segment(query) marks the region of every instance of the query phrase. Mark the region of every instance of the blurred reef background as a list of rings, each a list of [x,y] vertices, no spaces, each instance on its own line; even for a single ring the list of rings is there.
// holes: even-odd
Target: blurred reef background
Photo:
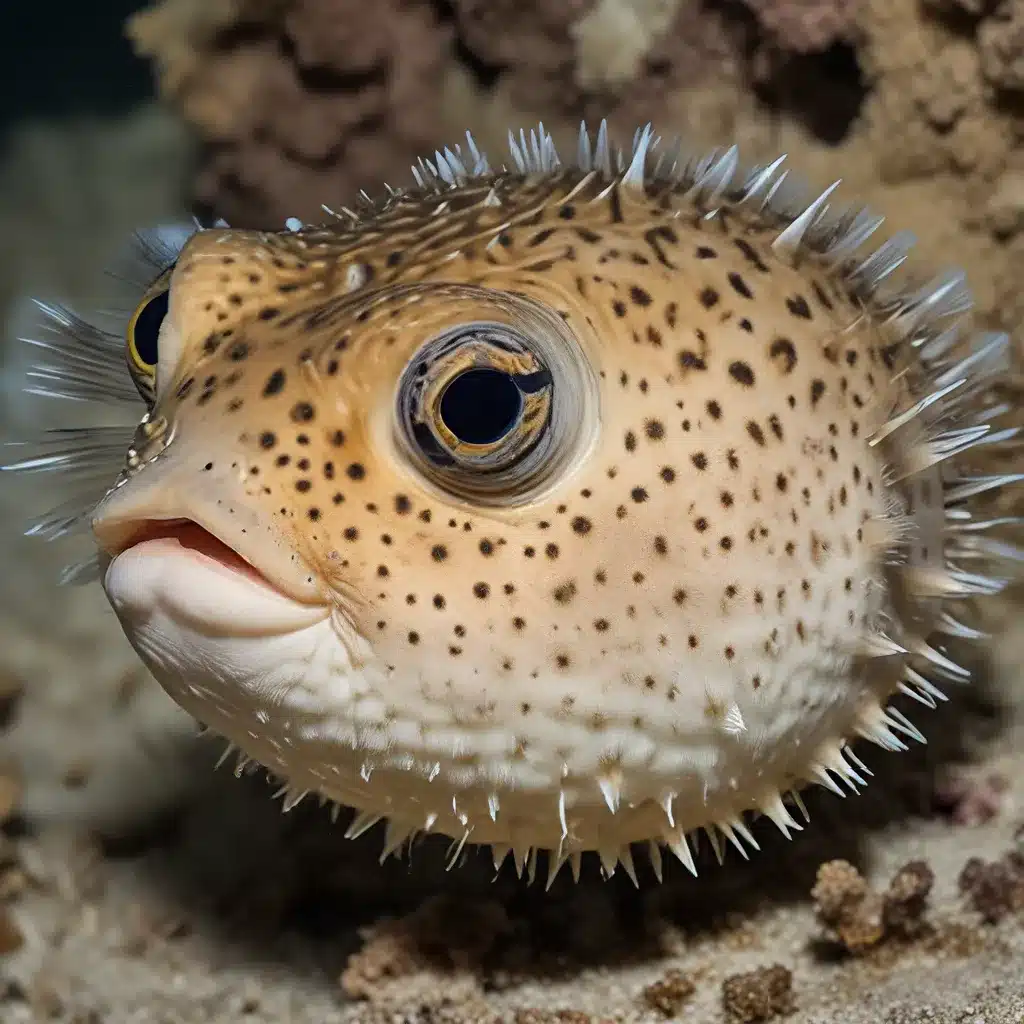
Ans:
[[[928,718],[929,748],[896,759],[864,754],[879,777],[858,801],[812,800],[815,826],[793,847],[766,835],[764,856],[636,893],[626,880],[524,892],[505,876],[494,886],[483,858],[445,875],[443,844],[408,865],[376,866],[380,835],[347,844],[314,807],[282,817],[262,781],[212,772],[218,755],[139,667],[98,591],[54,588],[64,553],[21,537],[18,526],[53,493],[51,484],[2,480],[0,499],[0,1021],[93,1024],[411,1022],[551,1024],[611,1020],[755,1021],[782,1015],[803,1023],[1024,1022],[1024,842],[1018,829],[1024,797],[1024,627],[1015,597],[990,613],[997,641],[979,669],[979,686]],[[863,201],[918,236],[920,263],[967,269],[981,325],[1011,331],[1020,371],[1024,323],[1024,0],[161,0],[46,3],[5,3],[0,14],[0,315],[6,341],[0,352],[0,440],[19,437],[42,408],[18,395],[22,354],[9,342],[31,322],[30,294],[92,307],[103,288],[103,267],[134,229],[196,213],[242,226],[274,227],[411,180],[410,163],[472,130],[482,146],[504,153],[506,130],[540,120],[570,147],[580,119],[607,119],[624,140],[643,122],[710,146],[737,144],[750,161],[789,153],[789,165],[818,187],[843,178],[842,198]],[[880,894],[901,864],[926,859],[936,876],[926,940],[876,936],[866,957],[823,950],[810,896],[819,863],[839,857],[854,861]],[[1019,402],[1019,372],[1004,387]]]

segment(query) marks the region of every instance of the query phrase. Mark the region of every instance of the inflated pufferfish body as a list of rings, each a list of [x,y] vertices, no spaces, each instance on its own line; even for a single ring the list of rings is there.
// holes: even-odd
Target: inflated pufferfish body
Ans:
[[[105,590],[133,646],[176,702],[287,783],[286,804],[311,791],[358,810],[349,835],[385,818],[389,853],[423,830],[493,847],[497,864],[511,851],[520,870],[547,849],[550,878],[588,849],[633,873],[630,844],[647,843],[658,872],[665,846],[693,871],[693,831],[751,847],[744,811],[763,811],[788,835],[801,786],[864,782],[848,742],[861,736],[894,751],[919,731],[887,702],[897,690],[933,707],[942,683],[967,674],[944,653],[945,637],[972,635],[950,603],[1000,590],[1007,551],[970,512],[972,497],[1019,478],[973,475],[966,456],[980,445],[1010,442],[984,389],[1006,354],[1005,336],[959,337],[969,298],[957,273],[901,288],[888,283],[910,244],[900,235],[871,253],[863,245],[881,221],[862,211],[830,212],[828,195],[798,205],[780,163],[743,173],[733,149],[696,160],[665,153],[645,128],[625,155],[610,148],[603,125],[595,144],[582,129],[577,164],[563,168],[544,129],[511,141],[514,168],[491,171],[474,146],[419,163],[416,186],[315,228],[294,224],[282,233],[200,229],[171,254],[127,327],[131,373],[149,406],[116,483],[82,518],[92,524]],[[70,371],[49,370],[54,391],[83,377],[74,354],[105,351],[100,335],[65,317]],[[76,464],[66,446],[47,463]]]

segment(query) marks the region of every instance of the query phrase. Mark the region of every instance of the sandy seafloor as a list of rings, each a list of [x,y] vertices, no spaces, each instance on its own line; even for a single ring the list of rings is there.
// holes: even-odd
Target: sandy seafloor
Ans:
[[[977,681],[936,712],[915,709],[930,745],[901,756],[857,748],[876,776],[862,797],[809,796],[813,824],[791,844],[762,822],[754,828],[765,850],[745,866],[732,851],[721,869],[705,853],[697,882],[676,866],[660,887],[641,863],[639,891],[623,876],[604,884],[591,863],[577,888],[564,876],[550,893],[518,883],[507,867],[496,883],[483,854],[446,873],[444,841],[417,845],[411,862],[377,865],[380,832],[349,843],[314,805],[281,815],[264,781],[211,770],[219,750],[203,740],[139,668],[97,589],[57,591],[53,582],[64,553],[19,538],[17,528],[43,496],[0,480],[0,819],[0,1022],[55,1021],[79,1024],[169,1024],[177,1022],[491,1021],[659,1020],[642,991],[672,968],[683,971],[695,985],[677,1020],[723,1022],[722,984],[731,975],[777,963],[791,971],[794,1023],[1024,1022],[1024,912],[985,925],[956,886],[969,857],[995,861],[1012,849],[1024,816],[1024,629],[1015,604],[1004,600],[989,615],[996,639],[977,663]],[[126,229],[176,212],[183,145],[164,115],[145,110],[121,121],[30,126],[10,141],[0,171],[0,226],[5,242],[1,302],[17,321],[16,298],[30,291],[77,299],[94,288],[97,263]],[[913,941],[884,941],[864,957],[842,956],[822,938],[809,895],[819,863],[838,856],[856,862],[879,889],[907,861],[924,858],[936,874],[925,935]],[[951,770],[964,776],[975,808],[990,774],[1006,781],[989,821],[959,825],[934,796]],[[3,432],[14,436],[33,409],[7,394]],[[60,170],[83,145],[92,157],[73,177]]]

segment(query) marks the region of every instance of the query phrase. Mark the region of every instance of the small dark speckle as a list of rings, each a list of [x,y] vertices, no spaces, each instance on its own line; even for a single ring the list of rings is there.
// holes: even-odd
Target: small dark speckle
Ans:
[[[736,360],[731,363],[729,367],[730,376],[737,382],[743,386],[748,388],[753,386],[755,382],[755,377],[753,371],[748,363],[740,360]]]
[[[266,383],[263,390],[263,396],[268,397],[278,394],[283,390],[286,380],[286,375],[282,369],[277,369],[271,374]]]
[[[802,319],[812,320],[812,314],[809,306],[806,300],[803,296],[797,295],[786,299],[786,305],[791,314]]]
[[[573,531],[580,535],[585,535],[591,532],[592,524],[590,520],[583,516],[577,516],[572,519],[571,524]]]

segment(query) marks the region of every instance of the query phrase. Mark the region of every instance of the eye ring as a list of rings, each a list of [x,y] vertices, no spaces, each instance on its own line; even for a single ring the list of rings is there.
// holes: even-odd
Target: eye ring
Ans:
[[[158,290],[151,292],[138,305],[132,315],[127,328],[127,341],[129,357],[135,369],[144,374],[154,374],[159,358],[159,338],[160,328],[168,312],[169,296],[169,287],[165,286]]]
[[[394,433],[398,449],[422,480],[440,494],[486,507],[517,506],[528,502],[552,484],[559,472],[566,470],[587,439],[596,433],[599,403],[596,377],[565,320],[543,305],[523,296],[494,292],[487,297],[507,320],[480,320],[455,326],[425,342],[407,363],[399,379],[394,404]]]

